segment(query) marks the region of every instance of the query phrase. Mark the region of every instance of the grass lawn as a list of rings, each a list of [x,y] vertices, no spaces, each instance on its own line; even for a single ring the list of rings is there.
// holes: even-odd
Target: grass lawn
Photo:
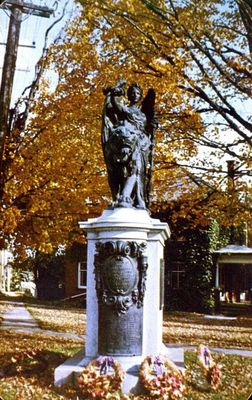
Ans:
[[[2,330],[1,335],[0,358],[0,399],[5,400],[48,400],[65,399],[76,400],[76,391],[70,387],[54,388],[53,383],[53,373],[55,368],[67,358],[77,352],[83,345],[83,341],[43,335],[18,333]],[[252,349],[252,318],[241,317],[236,320],[226,320],[206,319],[202,314],[186,313],[165,313],[164,324],[164,342],[169,343],[181,343],[185,345],[194,345],[203,344],[213,347]],[[222,364],[222,385],[215,391],[207,385],[202,372],[197,363],[195,350],[185,351],[186,381],[186,393],[183,400],[247,400],[252,390],[252,358],[232,355],[213,354],[214,358]],[[47,304],[39,304],[35,305],[29,304],[27,306],[42,327],[59,331],[75,333],[83,335],[85,330],[85,315],[83,309],[77,308],[61,308]],[[4,309],[4,305],[0,302],[0,316]],[[145,395],[137,399],[149,399]]]
[[[86,314],[84,309],[78,308],[59,308],[58,306],[54,306],[28,305],[27,308],[29,311],[38,322],[40,327],[44,329],[53,330],[61,332],[68,332],[75,333],[79,335],[85,335],[86,318]]]
[[[210,347],[225,348],[236,348],[252,350],[252,317],[239,317],[235,320],[227,319],[226,320],[207,318],[202,314],[190,313],[175,312],[173,313],[165,313],[164,317],[163,332],[164,343],[176,343],[190,345],[195,345],[204,344]]]
[[[207,318],[202,314],[177,312],[164,313],[163,336],[164,342],[168,343],[188,345],[193,345],[206,344],[210,347],[236,348],[245,349],[252,349],[252,317],[239,317],[235,320],[223,320]],[[84,335],[85,329],[86,316],[84,310],[80,308],[70,308],[66,309],[51,306],[31,305],[26,306],[36,320],[39,321],[40,327],[47,329],[65,332],[72,332],[77,334]]]
[[[201,369],[197,364],[197,356],[196,351],[186,351],[185,354],[186,378],[186,384],[187,392],[185,398],[187,400],[248,400],[249,396],[252,392],[252,357],[244,357],[236,355],[228,355],[213,353],[214,360],[222,366],[222,383],[216,391],[207,384]]]
[[[1,331],[0,362],[0,398],[3,400],[29,400],[74,399],[76,398],[75,391],[71,388],[62,388],[58,389],[54,387],[53,382],[54,369],[67,358],[75,353],[80,347],[80,342],[59,337],[44,336],[36,334],[32,334],[16,333],[8,331]]]

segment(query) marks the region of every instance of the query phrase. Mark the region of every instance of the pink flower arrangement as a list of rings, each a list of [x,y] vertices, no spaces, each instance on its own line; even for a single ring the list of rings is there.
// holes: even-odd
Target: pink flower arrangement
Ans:
[[[210,351],[208,347],[203,345],[200,345],[198,351],[198,358],[199,362],[203,369],[204,373],[204,374],[209,385],[210,385],[215,389],[217,389],[221,382],[221,365],[218,364],[214,361]]]

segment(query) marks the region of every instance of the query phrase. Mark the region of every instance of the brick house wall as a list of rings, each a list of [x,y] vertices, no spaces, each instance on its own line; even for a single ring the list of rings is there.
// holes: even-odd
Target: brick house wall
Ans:
[[[86,288],[79,287],[80,281],[80,275],[78,278],[78,270],[80,269],[79,264],[86,265],[87,251],[87,246],[79,243],[73,245],[67,257],[65,263],[65,298],[69,297],[84,293]],[[81,277],[84,278],[86,277]]]

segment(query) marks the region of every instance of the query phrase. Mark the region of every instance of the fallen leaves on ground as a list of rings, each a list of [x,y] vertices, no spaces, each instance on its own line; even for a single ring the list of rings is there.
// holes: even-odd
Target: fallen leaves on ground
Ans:
[[[45,329],[58,331],[78,334],[81,335],[85,335],[86,315],[85,310],[77,308],[69,309],[63,309],[54,307],[50,307],[34,306],[29,305],[27,308],[38,322],[41,328]]]
[[[16,333],[12,331],[2,330],[1,335],[0,358],[0,398],[7,400],[76,400],[76,390],[71,386],[54,387],[54,369],[67,358],[76,353],[83,345],[81,341],[69,339],[62,337],[44,336],[40,334],[34,334]],[[205,319],[204,315],[192,313],[173,312],[164,314],[164,343],[177,343],[187,345],[197,345],[201,343],[214,347],[223,347],[252,348],[251,332],[252,318],[239,318],[231,320]],[[187,381],[187,393],[184,400],[224,400],[232,398],[232,400],[246,400],[248,396],[252,379],[251,364],[251,358],[231,355],[226,355],[221,358],[223,381],[221,387],[216,391],[206,386],[202,373],[197,366],[195,351],[185,352],[185,363],[188,368]],[[85,334],[85,310],[80,308],[72,309],[62,309],[46,305],[28,305],[34,317],[40,321],[40,325],[47,329],[80,334]],[[12,376],[7,376],[5,367],[13,362],[16,366],[20,359],[24,361],[20,368],[13,368]],[[128,396],[124,395],[121,400],[131,399],[138,400],[147,400],[147,396]],[[37,363],[36,353],[46,362],[48,367],[44,369],[45,362],[38,373],[39,359]],[[0,315],[10,307],[0,303]],[[34,354],[34,360],[25,360],[27,355]],[[34,362],[34,372],[30,367]],[[25,363],[29,363],[26,370]]]
[[[59,365],[67,358],[77,352],[79,348],[80,342],[59,337],[45,336],[38,334],[22,334],[3,330],[1,338],[0,361],[2,376],[0,380],[0,397],[5,400],[66,400],[64,399],[76,400],[76,391],[73,387],[65,386],[59,388],[55,388],[53,382],[54,369]],[[223,400],[231,398],[234,400],[246,400],[245,394],[248,393],[252,378],[251,369],[251,358],[238,356],[225,356],[221,359],[223,378],[223,382],[220,388],[217,392],[205,385],[202,373],[197,366],[196,359],[196,353],[192,351],[185,353],[185,363],[189,368],[190,374],[187,378],[187,393],[184,400]],[[35,364],[34,374],[31,369],[28,374],[18,370],[16,374],[9,375],[3,375],[4,367],[13,361],[15,365],[18,361],[18,354],[21,358],[26,356],[27,352],[34,354],[38,354],[46,360],[48,366],[46,370],[43,367],[39,373]],[[141,400],[149,398],[144,396],[136,397],[132,396],[125,396],[121,399],[130,399]]]
[[[210,347],[233,348],[252,349],[252,318],[237,317],[237,320],[221,319],[207,318],[202,314],[177,312],[172,313],[166,313],[164,318],[163,333],[164,343],[170,343],[188,345],[198,345],[203,343]]]
[[[170,343],[188,345],[198,345],[204,343],[211,347],[235,348],[252,349],[252,318],[238,317],[236,320],[207,318],[202,314],[179,312],[164,313],[163,334],[164,343]],[[39,323],[42,328],[64,332],[75,333],[81,335],[85,335],[86,315],[85,310],[80,308],[66,309],[62,309],[53,307],[33,306],[29,305],[28,309]]]
[[[65,386],[60,388],[54,387],[54,369],[63,362],[70,356],[76,353],[80,348],[80,342],[59,337],[44,336],[36,334],[32,334],[16,333],[3,330],[1,334],[0,359],[0,397],[5,400],[26,400],[31,399],[33,400],[76,399],[76,392],[74,388]],[[26,371],[23,366],[24,360],[33,353],[35,358],[36,353],[44,362],[39,372],[37,363],[33,370],[31,362]],[[24,369],[16,367],[17,363]],[[11,364],[14,365],[11,371]],[[8,370],[12,372],[8,375]],[[47,368],[44,368],[46,362]],[[23,361],[21,364],[19,359]]]

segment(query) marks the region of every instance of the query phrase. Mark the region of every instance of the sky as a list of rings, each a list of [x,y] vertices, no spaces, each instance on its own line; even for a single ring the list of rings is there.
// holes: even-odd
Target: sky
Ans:
[[[25,87],[29,86],[33,79],[35,72],[35,66],[41,55],[44,44],[44,36],[46,31],[51,24],[59,18],[66,3],[67,3],[65,16],[62,21],[55,25],[50,32],[48,42],[51,43],[65,25],[68,20],[77,12],[77,7],[74,2],[74,0],[61,0],[57,1],[53,0],[26,0],[26,2],[34,5],[45,6],[54,9],[54,11],[50,18],[44,18],[31,15],[23,14],[21,26],[20,38],[18,52],[15,75],[13,87],[11,106],[12,107],[22,93]],[[0,10],[0,77],[1,79],[4,59],[9,22],[10,11],[4,10],[1,5]],[[24,46],[31,46],[29,47],[22,47]]]

